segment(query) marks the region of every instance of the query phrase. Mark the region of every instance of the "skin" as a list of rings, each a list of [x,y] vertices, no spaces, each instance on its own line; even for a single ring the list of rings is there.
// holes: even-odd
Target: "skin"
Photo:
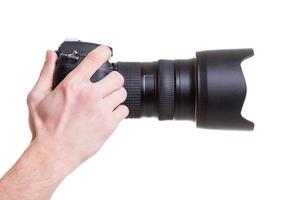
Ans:
[[[90,52],[77,68],[76,68],[52,91],[51,87],[55,64],[57,57],[54,51],[47,51],[45,63],[38,80],[36,84],[29,94],[27,100],[29,111],[29,123],[32,134],[32,140],[29,146],[17,162],[0,180],[0,199],[7,200],[43,200],[50,199],[54,191],[65,178],[69,174],[85,161],[95,154],[112,133],[117,126],[128,114],[128,109],[125,105],[120,105],[126,98],[126,91],[123,87],[124,81],[122,75],[117,72],[112,72],[101,80],[95,83],[90,82],[90,78],[98,68],[110,58],[111,52],[109,48],[103,45]]]

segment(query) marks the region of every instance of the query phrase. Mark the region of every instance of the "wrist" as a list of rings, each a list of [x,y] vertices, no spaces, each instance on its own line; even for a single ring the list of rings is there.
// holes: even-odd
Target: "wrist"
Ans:
[[[41,158],[41,162],[45,164],[48,169],[51,173],[56,174],[58,179],[62,179],[74,170],[79,164],[79,162],[72,157],[66,150],[66,147],[62,144],[59,143],[59,141],[56,141],[52,138],[47,138],[39,139],[41,138],[37,138],[33,140],[28,149],[39,156],[37,156]]]
[[[76,163],[65,157],[63,152],[60,152],[59,146],[51,142],[44,142],[41,140],[34,139],[30,145],[16,163],[0,180],[0,199],[49,199],[52,194],[56,188],[71,171],[75,169]],[[36,197],[31,195],[36,194]]]

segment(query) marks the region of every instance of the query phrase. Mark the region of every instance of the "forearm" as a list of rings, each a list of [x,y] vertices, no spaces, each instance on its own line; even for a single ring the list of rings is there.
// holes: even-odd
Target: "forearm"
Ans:
[[[41,142],[33,141],[32,143],[17,162],[3,177],[0,181],[0,199],[6,199],[39,200],[50,199],[50,198],[54,191],[61,182],[74,168],[74,164],[68,163],[68,159],[64,159],[63,154],[59,154],[59,149],[53,148],[53,146],[40,143]]]

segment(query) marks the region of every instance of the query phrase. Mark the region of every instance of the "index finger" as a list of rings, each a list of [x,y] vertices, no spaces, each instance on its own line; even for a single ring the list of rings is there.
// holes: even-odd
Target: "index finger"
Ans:
[[[90,52],[88,54],[75,69],[70,72],[69,77],[75,78],[80,80],[89,81],[93,74],[110,58],[112,53],[109,47],[108,47],[104,45],[101,45],[96,48]]]

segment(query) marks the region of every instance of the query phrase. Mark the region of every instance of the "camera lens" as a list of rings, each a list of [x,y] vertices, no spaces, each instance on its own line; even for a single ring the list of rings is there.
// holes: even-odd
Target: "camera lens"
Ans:
[[[130,112],[128,118],[152,117],[156,117],[160,120],[189,120],[196,121],[197,127],[221,129],[236,129],[253,130],[254,124],[241,116],[241,111],[246,95],[246,83],[241,68],[241,62],[254,54],[252,49],[237,49],[235,50],[223,50],[205,51],[197,52],[195,58],[182,60],[159,60],[155,62],[128,62],[106,63],[98,69],[91,78],[92,83],[98,81],[113,70],[117,70],[124,76],[125,82],[124,86],[127,91],[127,98],[124,104],[128,106]],[[73,70],[84,58],[87,54],[99,45],[98,44],[76,41],[72,42],[64,42],[59,48],[57,52],[59,57],[56,64],[57,65],[54,74],[53,89],[59,84],[69,72]]]
[[[223,50],[196,52],[196,58],[181,60],[159,60],[156,62],[118,62],[114,66],[125,78],[125,87],[128,93],[125,103],[129,108],[130,112],[128,118],[153,117],[157,117],[161,120],[195,120],[198,127],[230,129],[253,129],[254,124],[241,116],[241,110],[246,94],[246,85],[240,65],[242,61],[248,57],[253,55],[253,49],[240,49],[238,50]]]
[[[188,60],[160,60],[156,62],[142,62],[138,63],[124,62],[118,62],[116,65],[118,71],[125,77],[125,87],[128,93],[128,96],[125,103],[129,108],[130,111],[129,118],[139,118],[143,116],[152,117],[150,116],[157,117],[161,120],[182,119],[189,119],[193,120],[195,117],[195,93],[196,95],[195,86],[195,59]]]

